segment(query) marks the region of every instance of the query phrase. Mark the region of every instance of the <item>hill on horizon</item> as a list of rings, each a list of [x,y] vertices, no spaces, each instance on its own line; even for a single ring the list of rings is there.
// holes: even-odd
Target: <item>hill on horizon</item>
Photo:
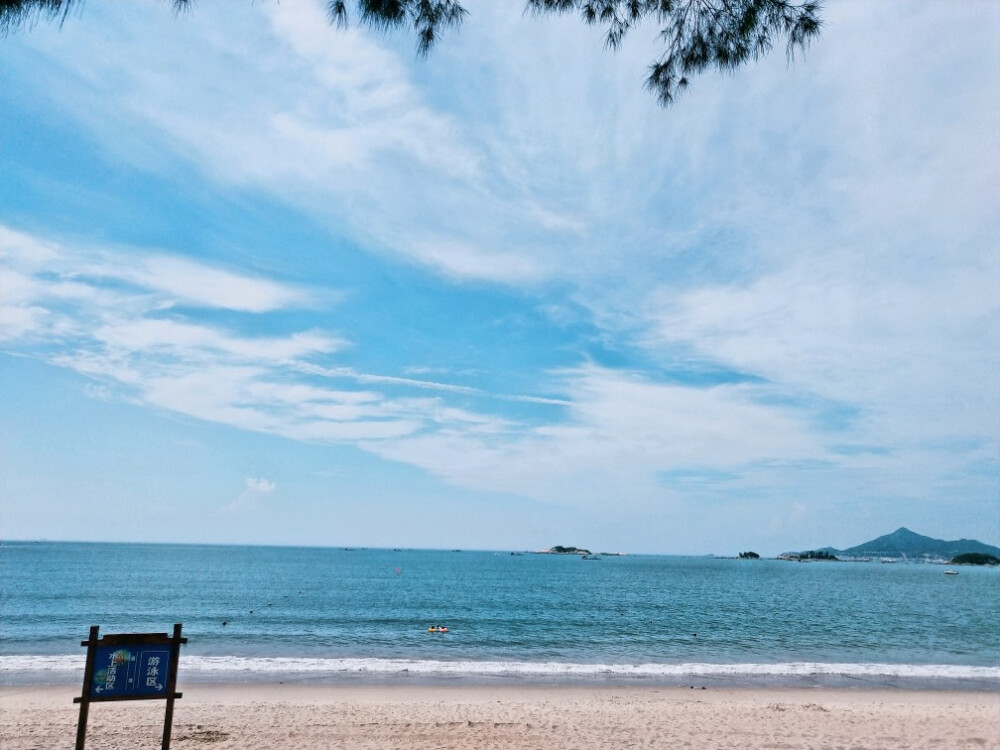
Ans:
[[[949,541],[937,539],[916,533],[903,526],[891,533],[853,547],[841,550],[828,547],[822,549],[840,557],[869,557],[900,558],[925,557],[950,559],[960,554],[969,553],[981,553],[1000,557],[1000,548],[974,540],[964,539]]]

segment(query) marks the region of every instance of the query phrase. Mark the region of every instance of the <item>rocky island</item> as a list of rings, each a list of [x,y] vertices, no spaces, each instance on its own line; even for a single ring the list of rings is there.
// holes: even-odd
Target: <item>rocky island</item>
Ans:
[[[577,555],[589,555],[593,554],[589,550],[572,546],[565,546],[557,545],[545,550],[539,550],[537,554]]]
[[[960,565],[992,565],[990,566],[1000,565],[1000,558],[995,556],[983,553],[965,553],[956,556],[949,561],[949,564]]]
[[[787,553],[778,559],[786,559],[802,561],[839,561],[839,558],[830,551],[825,549],[793,553]]]

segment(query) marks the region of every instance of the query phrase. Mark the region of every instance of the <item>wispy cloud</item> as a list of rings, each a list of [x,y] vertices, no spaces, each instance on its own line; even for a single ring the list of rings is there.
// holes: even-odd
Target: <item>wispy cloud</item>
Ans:
[[[357,29],[339,31],[329,28],[320,3],[259,5],[237,16],[206,7],[187,17],[154,48],[136,49],[128,18],[108,18],[122,31],[99,42],[66,27],[73,46],[92,63],[79,72],[66,60],[58,60],[60,77],[47,80],[45,90],[58,93],[52,105],[63,108],[115,157],[166,172],[180,159],[216,182],[261,191],[336,228],[347,224],[373,251],[396,254],[456,279],[530,285],[565,273],[563,247],[570,242],[576,256],[594,252],[581,241],[594,218],[625,215],[627,205],[636,206],[633,195],[598,195],[582,189],[599,172],[612,169],[622,174],[644,160],[638,138],[608,155],[600,139],[608,135],[606,122],[598,129],[579,122],[568,132],[557,115],[545,114],[545,102],[523,102],[524,113],[536,121],[491,122],[486,111],[465,122],[427,100],[412,71],[397,55]],[[504,53],[485,44],[472,29],[454,42],[494,66]],[[521,15],[485,6],[477,11],[485,28]],[[96,94],[118,113],[115,123],[97,115],[88,104]],[[439,72],[456,64],[443,54],[427,63]],[[184,55],[184,44],[198,43],[201,53],[196,62]],[[643,113],[643,129],[653,127],[654,104]],[[141,58],[144,66],[120,66],[117,60]],[[576,42],[562,34],[559,45],[568,50]],[[500,83],[506,93],[517,72]],[[647,102],[640,90],[631,98]],[[561,28],[577,30],[575,21]]]
[[[259,510],[263,505],[266,499],[274,493],[277,488],[277,484],[264,478],[255,478],[247,477],[245,481],[244,491],[232,502],[222,507],[220,512],[228,514],[245,513]]]
[[[169,295],[173,304],[190,304],[205,308],[217,308],[257,313],[306,304],[310,297],[305,290],[211,267],[173,256],[146,256],[139,252],[134,261],[122,267],[121,263],[111,266],[99,262],[92,267],[83,270],[83,274],[129,282],[147,289]]]
[[[409,436],[366,446],[384,457],[416,464],[460,486],[508,492],[552,502],[572,496],[574,504],[603,505],[613,496],[621,508],[654,506],[668,500],[673,490],[660,481],[663,473],[690,466],[706,470],[739,469],[779,456],[804,460],[827,456],[822,439],[810,430],[808,416],[795,408],[776,408],[766,403],[767,388],[748,386],[693,387],[653,382],[643,375],[590,366],[561,373],[570,403],[567,419],[481,438],[467,431],[452,430]]]
[[[566,406],[571,404],[569,400],[514,394],[494,393],[478,388],[431,380],[357,372],[349,368],[328,368],[306,363],[298,363],[293,366],[301,372],[317,375],[327,378],[339,378],[348,379],[363,384],[400,385],[425,390],[439,391],[511,401]]]
[[[986,258],[941,269],[934,284],[921,283],[899,274],[886,278],[881,268],[859,258],[857,263],[846,263],[843,252],[835,261],[813,257],[743,285],[708,287],[680,294],[666,293],[648,313],[658,322],[649,346],[681,345],[695,354],[741,371],[754,373],[793,392],[825,398],[858,410],[873,439],[889,444],[926,438],[941,431],[943,424],[986,436],[994,430],[990,414],[1000,407],[995,390],[988,385],[1000,366],[1000,355],[995,348],[981,346],[1000,317],[1000,304],[990,290],[1000,267]]]
[[[252,334],[266,312],[278,312],[311,299],[294,286],[214,269],[206,264],[188,260],[177,261],[188,273],[165,279],[135,270],[155,267],[158,261],[133,248],[123,255],[107,249],[92,253],[41,240],[6,228],[0,228],[0,257],[10,290],[3,334],[10,350],[24,352],[97,380],[106,396],[116,389],[121,399],[239,428],[313,442],[348,442],[393,439],[423,431],[460,430],[480,434],[513,429],[504,419],[489,413],[481,414],[441,400],[444,395],[561,406],[567,403],[558,399],[488,392],[482,389],[431,380],[359,372],[350,367],[325,364],[348,345],[347,339],[315,328],[265,336]],[[226,329],[205,322],[206,312],[232,304],[235,295],[241,300],[240,316]],[[202,295],[204,279],[220,273],[234,290],[264,290],[263,294]],[[433,398],[406,395],[429,391],[440,394]],[[401,394],[390,396],[371,387],[389,388]],[[190,277],[193,290],[183,283]]]
[[[79,272],[95,265],[85,253],[64,251],[60,246],[6,230],[5,258],[20,277],[19,308],[38,310],[40,324],[22,329],[11,345],[89,377],[134,402],[204,420],[308,442],[349,442],[383,457],[421,467],[459,486],[510,492],[549,501],[573,485],[581,498],[597,498],[615,482],[631,485],[637,502],[658,492],[658,474],[685,466],[738,467],[777,456],[808,458],[824,455],[801,410],[767,404],[768,388],[761,386],[688,387],[654,382],[646,376],[591,365],[548,374],[552,389],[568,395],[560,399],[494,392],[444,381],[365,373],[334,362],[346,341],[319,329],[259,337],[241,330],[265,313],[243,312],[227,331],[203,321],[187,288],[168,293],[166,285],[130,271],[114,278],[114,267],[143,268],[146,260],[134,251],[115,264],[105,250],[101,274]],[[514,401],[550,411],[547,418],[535,417],[530,425],[489,406]],[[295,287],[268,281],[269,299],[302,300]],[[185,260],[196,280],[213,269]],[[72,278],[73,295],[52,292]],[[176,311],[180,299],[187,300],[182,314]]]

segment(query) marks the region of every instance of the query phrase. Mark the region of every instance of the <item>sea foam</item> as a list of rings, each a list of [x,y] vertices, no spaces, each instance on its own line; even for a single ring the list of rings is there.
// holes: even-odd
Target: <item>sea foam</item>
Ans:
[[[407,675],[433,677],[569,678],[585,680],[589,678],[621,678],[643,680],[686,678],[776,678],[827,677],[938,680],[970,680],[978,682],[1000,682],[1000,667],[928,664],[843,663],[792,662],[784,663],[653,663],[631,664],[506,661],[436,660],[363,658],[308,658],[181,655],[180,670],[185,676],[210,678],[222,681],[228,679],[265,681],[276,675],[323,677],[354,676],[390,677]],[[83,674],[83,655],[0,655],[0,674],[12,677]]]

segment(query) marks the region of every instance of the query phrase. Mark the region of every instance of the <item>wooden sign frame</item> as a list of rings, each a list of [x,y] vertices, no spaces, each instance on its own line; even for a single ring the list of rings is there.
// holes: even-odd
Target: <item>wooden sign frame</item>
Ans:
[[[99,638],[99,626],[91,626],[88,640],[80,643],[88,648],[84,676],[82,694],[73,701],[81,705],[75,750],[85,750],[85,740],[90,703],[129,700],[166,699],[166,705],[161,750],[169,750],[175,699],[183,697],[176,690],[180,645],[187,643],[187,638],[181,636],[182,624],[178,623],[173,626],[173,634],[157,633],[109,634]]]

